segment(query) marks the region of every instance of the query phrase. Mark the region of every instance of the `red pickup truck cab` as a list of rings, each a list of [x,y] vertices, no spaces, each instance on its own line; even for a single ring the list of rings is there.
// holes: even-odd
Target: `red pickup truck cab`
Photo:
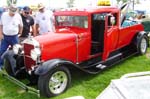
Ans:
[[[133,20],[129,20],[122,16],[120,9],[115,7],[111,7],[105,6],[107,7],[92,7],[84,9],[83,8],[77,9],[76,8],[68,9],[62,11],[58,11],[54,13],[55,19],[55,29],[56,29],[54,33],[48,33],[34,37],[30,36],[22,42],[21,46],[16,44],[11,52],[11,50],[5,53],[5,67],[8,74],[16,77],[23,71],[34,79],[34,76],[36,76],[38,84],[38,88],[41,94],[47,97],[55,96],[60,94],[64,92],[68,87],[71,81],[71,75],[70,73],[72,68],[76,68],[89,73],[95,74],[117,62],[127,57],[136,53],[145,54],[148,46],[148,38],[147,34],[144,30],[143,25],[138,22]],[[15,60],[15,65],[10,61],[12,56]],[[12,64],[15,69],[15,73],[11,70]]]

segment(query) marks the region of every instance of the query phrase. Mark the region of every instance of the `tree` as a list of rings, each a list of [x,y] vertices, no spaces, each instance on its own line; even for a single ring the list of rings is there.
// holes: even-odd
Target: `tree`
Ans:
[[[16,4],[17,2],[17,0],[7,0],[7,4],[8,6],[12,4]]]
[[[123,3],[129,1],[127,0],[117,0],[117,2],[118,2],[122,1]]]
[[[73,7],[74,3],[75,0],[69,0],[67,3],[68,7]]]
[[[135,3],[138,4],[140,3],[140,0],[135,0]]]

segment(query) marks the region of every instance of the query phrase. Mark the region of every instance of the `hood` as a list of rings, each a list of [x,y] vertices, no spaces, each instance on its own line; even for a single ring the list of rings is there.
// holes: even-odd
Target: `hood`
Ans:
[[[76,39],[76,35],[72,33],[50,33],[46,34],[35,37],[35,40],[37,40],[41,46],[49,45],[51,43],[52,44],[53,43],[57,44],[55,43],[62,42],[69,42],[77,40]]]
[[[40,35],[34,38],[41,44],[39,45],[45,45],[51,43],[64,42],[68,42],[75,41],[77,36],[77,34],[83,33],[87,31],[85,29],[73,28],[62,28],[60,29],[56,29],[56,32],[54,33],[48,33],[41,35]]]
[[[41,50],[41,60],[45,61],[50,59],[59,58],[60,58],[72,61],[76,60],[76,44],[77,34],[73,33],[50,33],[42,35],[41,35],[34,38],[37,42],[38,40]]]
[[[42,61],[44,61],[52,59],[56,59],[56,58],[68,60],[74,62],[76,62],[77,54],[77,47],[78,43],[77,45],[78,34],[79,32],[79,35],[83,33],[84,32],[86,31],[84,30],[76,32],[76,30],[72,31],[74,29],[65,29],[65,27],[63,31],[63,29],[56,30],[58,31],[55,33],[49,33],[37,36],[33,38],[32,37],[27,39],[25,42],[28,42],[26,43],[31,44],[35,46],[36,47],[40,47],[41,53],[41,57],[40,57]]]

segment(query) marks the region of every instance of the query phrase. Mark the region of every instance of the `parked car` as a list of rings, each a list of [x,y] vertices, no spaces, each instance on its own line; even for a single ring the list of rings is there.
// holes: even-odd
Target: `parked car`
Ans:
[[[146,53],[148,45],[148,39],[147,34],[144,30],[143,25],[137,22],[131,21],[129,25],[123,25],[124,21],[127,21],[124,16],[120,16],[121,10],[120,8],[105,6],[107,7],[94,7],[83,9],[82,8],[78,9],[67,9],[63,11],[57,11],[54,13],[55,19],[55,25],[56,31],[53,33],[48,33],[44,35],[40,35],[36,37],[29,37],[23,41],[21,45],[15,45],[12,50],[8,50],[4,55],[6,72],[10,75],[12,75],[15,77],[19,76],[21,72],[25,73],[31,76],[33,80],[35,75],[38,82],[38,90],[40,90],[41,95],[48,97],[55,96],[60,94],[64,92],[69,86],[71,82],[71,72],[70,74],[72,68],[76,68],[85,72],[93,74],[99,73],[101,71],[129,56],[137,53],[142,55]],[[16,72],[13,74],[12,69],[13,65],[11,59],[14,58],[16,63]]]

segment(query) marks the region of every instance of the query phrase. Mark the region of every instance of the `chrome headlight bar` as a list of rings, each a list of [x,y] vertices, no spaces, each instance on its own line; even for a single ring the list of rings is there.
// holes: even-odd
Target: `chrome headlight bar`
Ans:
[[[22,46],[20,44],[17,44],[13,45],[13,50],[14,54],[20,54],[22,51]]]
[[[35,61],[41,56],[41,52],[40,48],[35,48],[31,50],[30,54],[32,59]]]

